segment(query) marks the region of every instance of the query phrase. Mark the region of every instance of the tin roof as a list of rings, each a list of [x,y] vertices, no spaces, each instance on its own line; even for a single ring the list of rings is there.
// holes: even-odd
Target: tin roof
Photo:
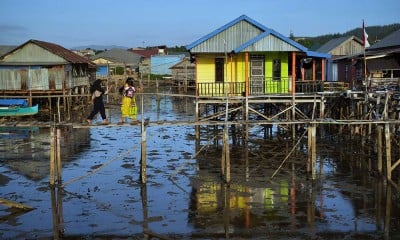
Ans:
[[[122,63],[129,64],[138,65],[142,57],[142,56],[138,54],[128,50],[127,50],[115,48],[108,50],[95,55],[90,59],[95,60],[101,58],[103,58],[111,61],[115,63]]]
[[[66,61],[70,63],[75,63],[73,64],[82,63],[87,64],[92,67],[93,66],[95,66],[91,61],[84,57],[77,54],[72,51],[65,48],[59,45],[53,43],[37,40],[32,39],[13,49],[9,52],[0,57],[3,59],[7,56],[29,44],[34,44],[58,56],[62,58]]]
[[[393,32],[375,44],[367,48],[367,52],[369,50],[374,50],[382,48],[397,47],[399,47],[400,45],[400,29],[397,29],[399,30]]]
[[[335,38],[330,40],[326,43],[317,49],[316,51],[321,52],[328,53],[337,47],[349,40],[354,40],[360,43],[361,44],[363,44],[361,39],[358,38],[354,36],[342,36],[344,37]]]
[[[305,47],[289,38],[272,29],[268,28],[245,15],[243,15],[230,22],[210,33],[190,44],[186,46],[186,50],[194,52],[223,52],[225,51],[237,53],[244,51],[297,51],[304,52],[309,56],[325,58],[330,58],[330,54],[321,53],[310,51]]]
[[[152,48],[150,49],[133,49],[129,50],[132,51],[132,52],[140,55],[145,58],[149,58],[154,55],[157,55],[159,50],[157,49],[159,48]]]

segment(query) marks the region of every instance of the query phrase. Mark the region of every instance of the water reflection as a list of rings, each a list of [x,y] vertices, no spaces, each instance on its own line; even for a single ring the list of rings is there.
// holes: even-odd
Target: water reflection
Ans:
[[[49,138],[49,129],[37,129],[28,131],[28,137],[1,139],[1,149],[0,174],[8,178],[1,186],[1,197],[32,205],[37,209],[27,213],[9,216],[7,208],[1,207],[0,238],[52,238],[56,239],[89,238],[118,238],[137,239],[165,238],[188,239],[192,238],[253,239],[322,239],[359,238],[363,239],[394,238],[400,234],[399,210],[399,192],[385,181],[367,171],[371,156],[360,154],[362,147],[356,142],[349,141],[341,142],[334,138],[318,140],[317,180],[313,182],[307,176],[305,164],[307,157],[307,141],[299,144],[292,156],[275,177],[270,178],[296,142],[276,128],[250,128],[248,139],[242,135],[245,130],[239,126],[230,129],[231,176],[233,181],[228,186],[221,178],[222,128],[212,126],[200,126],[201,138],[196,140],[196,127],[167,126],[151,127],[147,128],[148,184],[141,184],[139,180],[140,158],[140,128],[131,126],[118,127],[102,127],[75,129],[63,129],[62,137],[63,183],[87,174],[87,177],[61,188],[48,186]],[[193,104],[191,99],[154,95],[144,98],[145,115],[152,121],[193,119]],[[108,109],[111,120],[117,120],[119,116],[118,108]],[[96,174],[88,175],[101,167],[105,167]],[[21,162],[20,167],[13,167],[17,162]]]

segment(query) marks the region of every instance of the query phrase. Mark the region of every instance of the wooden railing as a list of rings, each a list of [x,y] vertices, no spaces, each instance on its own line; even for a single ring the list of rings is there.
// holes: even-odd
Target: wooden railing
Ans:
[[[197,83],[197,92],[198,96],[243,96],[245,93],[245,82],[219,83],[211,83]],[[280,81],[252,80],[249,85],[249,95],[252,96],[262,95],[277,94],[291,94],[291,82],[287,78]],[[334,92],[342,92],[348,90],[349,86],[348,83],[338,82],[310,81],[296,81],[296,93],[314,93],[327,91]]]
[[[241,96],[244,94],[245,90],[245,83],[243,82],[239,82],[225,83],[221,82],[219,83],[198,83],[197,86],[197,92],[198,96],[213,96],[211,97],[220,96]]]

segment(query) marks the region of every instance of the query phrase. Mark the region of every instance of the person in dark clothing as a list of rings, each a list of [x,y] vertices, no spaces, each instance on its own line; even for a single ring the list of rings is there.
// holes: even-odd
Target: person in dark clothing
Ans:
[[[107,94],[108,92],[104,90],[101,86],[101,79],[98,79],[91,85],[90,90],[91,95],[92,93],[93,109],[87,119],[87,123],[91,124],[93,119],[97,113],[101,113],[100,114],[102,118],[102,123],[103,125],[107,125],[108,123],[106,118],[105,109],[103,101],[103,95]]]

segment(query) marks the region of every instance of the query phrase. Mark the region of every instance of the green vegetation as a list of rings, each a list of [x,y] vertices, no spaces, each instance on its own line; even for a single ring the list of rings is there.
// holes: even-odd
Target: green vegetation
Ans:
[[[359,27],[341,34],[339,33],[322,35],[315,37],[306,37],[302,38],[298,37],[295,37],[299,43],[308,48],[312,50],[315,50],[330,40],[336,38],[347,36],[355,36],[361,39],[363,35],[363,31],[361,27]],[[368,40],[371,45],[382,39],[391,33],[399,29],[400,29],[400,23],[395,23],[397,24],[393,24],[381,26],[374,26],[366,27],[366,31],[368,35]]]

